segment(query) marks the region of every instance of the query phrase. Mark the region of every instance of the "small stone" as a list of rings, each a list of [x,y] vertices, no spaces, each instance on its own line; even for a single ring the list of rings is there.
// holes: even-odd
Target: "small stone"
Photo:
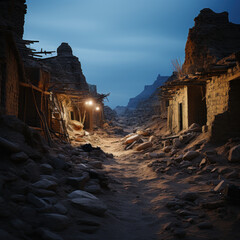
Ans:
[[[129,144],[133,143],[133,142],[138,140],[140,137],[138,134],[134,134],[136,135],[133,135],[129,137],[125,140],[125,144]]]
[[[59,203],[58,203],[54,205],[54,208],[58,213],[66,215],[64,214],[67,214],[68,210],[63,204]]]
[[[102,162],[100,161],[90,161],[89,163],[92,167],[100,169],[102,168]]]
[[[30,192],[27,196],[27,201],[33,205],[38,208],[49,208],[49,204],[44,200],[38,197],[31,193]]]
[[[51,174],[53,171],[53,169],[51,165],[49,164],[44,163],[46,164],[41,164],[40,167],[41,172],[44,174]]]
[[[73,193],[68,194],[68,198],[72,199],[77,198],[86,198],[96,200],[98,200],[98,198],[94,196],[95,195],[89,193],[85,191],[80,190],[76,190],[76,191],[71,192]]]
[[[19,152],[17,153],[11,154],[10,158],[13,162],[17,163],[21,163],[24,162],[29,158],[27,154],[23,152]]]
[[[209,229],[213,228],[213,225],[209,222],[204,222],[200,223],[197,225],[199,229]]]
[[[66,165],[65,157],[63,154],[64,158],[64,159],[59,157],[60,156],[62,156],[62,154],[59,154],[58,157],[59,158],[53,157],[51,157],[50,162],[52,166],[56,169],[64,169]]]
[[[51,190],[56,190],[57,184],[56,182],[45,179],[41,179],[43,180],[40,180],[37,182],[33,184],[32,183],[32,187],[44,189]]]
[[[192,160],[197,157],[199,156],[199,152],[195,151],[188,151],[185,155],[184,153],[183,160],[187,160],[188,161]]]
[[[220,200],[219,201],[215,201],[211,202],[202,203],[201,206],[206,209],[216,209],[224,206],[225,204],[225,202]]]
[[[99,184],[90,184],[92,185],[85,186],[84,190],[90,193],[94,194],[101,193],[101,188]]]
[[[223,190],[225,188],[226,184],[226,183],[223,179],[214,189],[215,192],[219,192]]]
[[[240,162],[240,145],[237,145],[230,149],[228,158],[229,162]]]
[[[180,147],[182,143],[181,142],[178,138],[174,138],[176,139],[173,139],[173,145],[175,148],[179,148]]]
[[[162,151],[166,153],[168,153],[172,150],[172,146],[167,146],[163,148]]]
[[[83,188],[88,179],[85,178],[85,176],[81,177],[68,177],[66,180],[66,184],[67,184],[73,187],[74,188],[78,189],[79,188]]]
[[[203,158],[200,163],[199,166],[202,167],[202,166],[207,164],[207,162],[206,158]]]

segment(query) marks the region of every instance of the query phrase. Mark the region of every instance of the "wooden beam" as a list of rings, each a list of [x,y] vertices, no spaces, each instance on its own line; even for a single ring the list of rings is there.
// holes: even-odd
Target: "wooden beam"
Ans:
[[[29,83],[26,83],[20,82],[20,85],[24,87],[30,88],[34,88],[33,89],[42,93],[46,95],[50,95],[50,92],[44,91],[41,89]]]

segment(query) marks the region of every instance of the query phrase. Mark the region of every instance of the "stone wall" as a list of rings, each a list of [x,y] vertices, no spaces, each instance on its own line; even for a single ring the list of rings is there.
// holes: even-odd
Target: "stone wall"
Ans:
[[[182,125],[183,129],[187,129],[188,127],[188,90],[186,86],[177,91],[172,100],[169,101],[168,114],[168,126],[171,131],[175,133],[179,132],[181,130],[180,127],[180,112],[179,105],[181,102],[182,106]]]
[[[228,110],[228,103],[229,97],[228,92],[229,94],[229,82],[225,81],[221,78],[213,78],[213,80],[212,80],[207,83],[206,90],[206,95],[207,115],[207,124],[210,130],[216,115],[223,113]]]

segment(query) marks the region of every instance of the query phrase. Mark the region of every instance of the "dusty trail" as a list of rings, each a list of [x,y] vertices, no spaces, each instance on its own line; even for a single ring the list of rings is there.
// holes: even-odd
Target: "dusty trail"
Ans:
[[[104,194],[103,199],[108,206],[108,216],[104,220],[100,230],[94,235],[92,235],[90,239],[123,240],[148,240],[160,239],[157,235],[160,226],[159,219],[153,211],[154,202],[154,198],[159,196],[162,190],[157,175],[146,166],[147,162],[143,162],[137,155],[130,151],[127,152],[120,150],[120,142],[118,138],[112,138],[110,139],[102,139],[101,147],[104,151],[115,154],[114,159],[104,163],[104,169],[112,181],[110,185],[111,191]]]

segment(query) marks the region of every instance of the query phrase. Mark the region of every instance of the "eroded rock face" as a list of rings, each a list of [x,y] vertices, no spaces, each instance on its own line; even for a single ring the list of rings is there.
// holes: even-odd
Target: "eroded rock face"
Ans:
[[[51,81],[52,83],[56,83],[55,88],[57,87],[62,88],[67,88],[65,89],[71,88],[79,90],[89,91],[89,87],[86,81],[86,79],[82,71],[81,64],[79,60],[76,56],[73,55],[72,50],[68,43],[63,42],[57,49],[57,55],[56,57],[48,58],[42,60],[42,63],[44,63],[44,67],[51,73]]]
[[[235,52],[240,50],[240,25],[229,22],[228,16],[228,12],[219,13],[215,13],[210,9],[206,8],[206,9],[201,10],[199,15],[194,19],[195,23],[195,26],[189,30],[188,38],[185,49],[185,61],[183,66],[183,70],[187,73],[193,73],[207,69],[209,65],[215,63],[221,59]]]

